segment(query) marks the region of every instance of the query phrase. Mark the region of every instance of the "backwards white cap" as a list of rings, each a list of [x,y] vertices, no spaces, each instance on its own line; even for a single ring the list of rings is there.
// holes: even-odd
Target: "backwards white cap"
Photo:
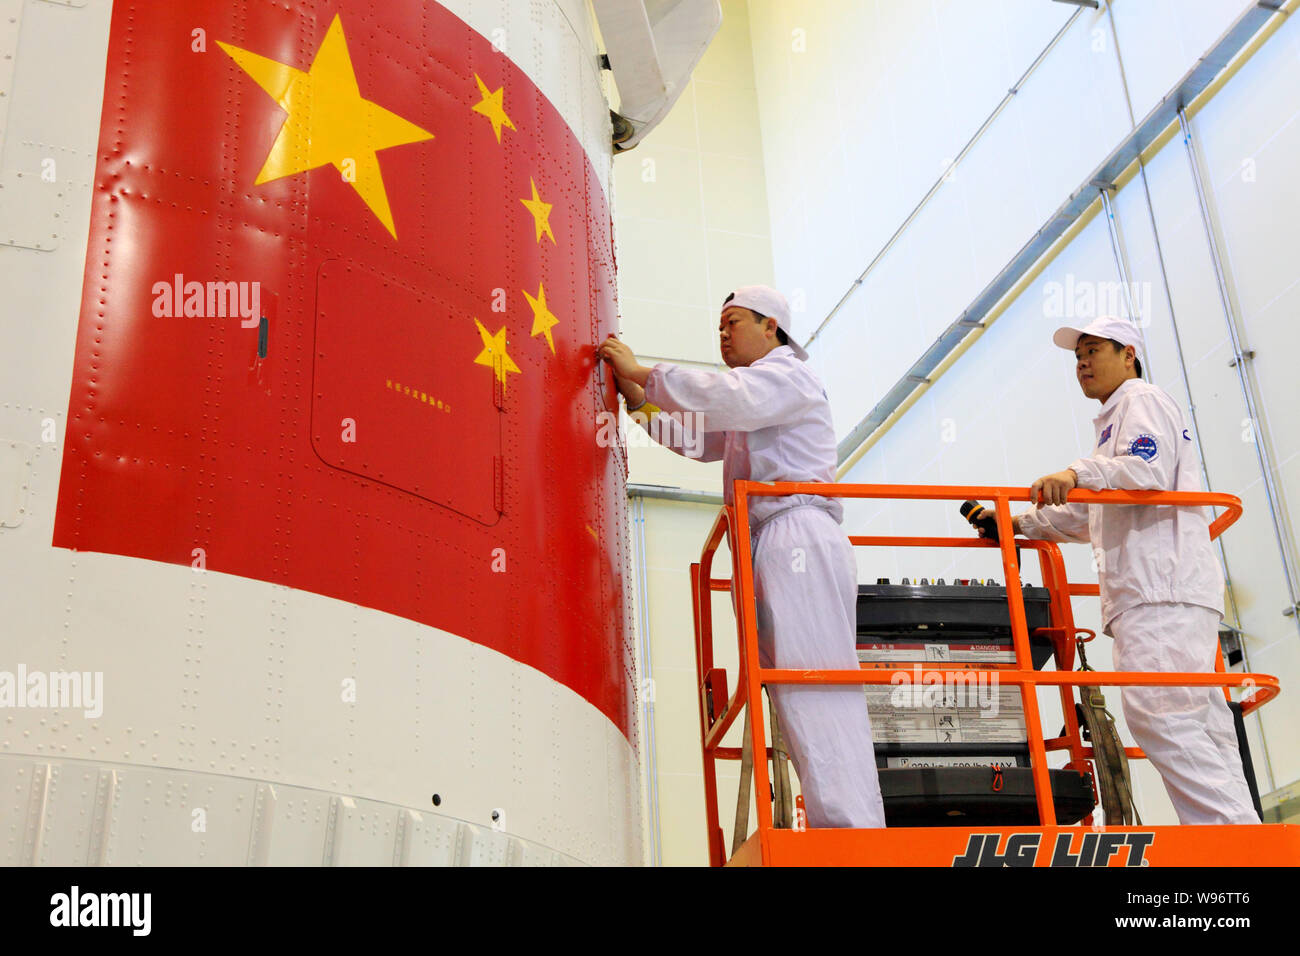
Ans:
[[[784,296],[778,291],[770,287],[761,285],[755,285],[736,288],[724,303],[723,307],[736,306],[746,308],[765,318],[775,318],[779,327],[786,333],[789,347],[800,360],[807,361],[809,355],[796,341],[792,331],[789,306]]]
[[[1140,331],[1130,320],[1114,316],[1101,316],[1081,328],[1065,327],[1058,328],[1053,336],[1053,342],[1061,348],[1073,351],[1082,337],[1090,335],[1105,339],[1114,340],[1125,346],[1133,346],[1138,360],[1142,359],[1143,343]]]

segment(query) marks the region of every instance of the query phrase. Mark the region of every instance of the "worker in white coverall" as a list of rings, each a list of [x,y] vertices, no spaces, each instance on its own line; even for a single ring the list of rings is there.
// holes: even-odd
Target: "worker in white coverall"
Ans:
[[[721,355],[729,372],[694,370],[662,363],[650,368],[640,365],[632,351],[612,334],[597,351],[611,365],[631,415],[667,448],[706,461],[724,461],[724,501],[734,505],[733,481],[833,482],[837,450],[828,399],[802,348],[789,337],[789,308],[782,294],[762,285],[738,288],[724,303],[719,329]],[[751,538],[760,664],[767,668],[856,670],[857,569],[852,546],[841,529],[842,507],[838,499],[809,495],[750,498]],[[768,686],[801,785],[809,827],[884,827],[885,821],[865,696],[859,685],[804,687]]]
[[[1195,451],[1179,407],[1165,391],[1140,379],[1140,334],[1130,321],[1104,316],[1081,328],[1059,328],[1052,341],[1076,355],[1076,376],[1085,395],[1101,402],[1093,454],[1073,461],[1066,470],[1039,478],[1030,489],[1037,508],[1012,519],[1016,534],[1031,538],[1092,543],[1098,569],[1104,633],[1113,637],[1115,670],[1135,672],[1213,672],[1223,603],[1224,578],[1211,546],[1205,510],[1201,507],[1086,505],[1066,501],[1071,488],[1202,492]],[[1244,776],[1233,719],[1220,688],[1133,687],[1122,689],[1124,717],[1135,739],[1160,774],[1182,824],[1260,823]]]

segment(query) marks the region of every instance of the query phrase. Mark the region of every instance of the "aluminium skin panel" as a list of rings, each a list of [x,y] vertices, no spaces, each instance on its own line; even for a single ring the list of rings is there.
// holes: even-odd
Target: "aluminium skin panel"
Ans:
[[[0,268],[26,323],[7,315],[2,435],[27,446],[14,476],[29,503],[16,526],[2,529],[12,666],[102,674],[102,708],[12,708],[0,733],[0,759],[30,779],[47,764],[94,799],[94,768],[120,768],[123,814],[143,813],[139,767],[188,781],[194,810],[197,774],[232,778],[246,803],[263,780],[419,814],[493,828],[559,859],[616,864],[640,860],[639,791],[630,720],[631,652],[621,587],[625,571],[621,450],[595,448],[589,420],[611,401],[587,348],[613,319],[613,263],[605,196],[609,165],[608,124],[585,8],[575,3],[303,4],[236,17],[221,4],[90,3],[83,9],[25,7],[4,165],[38,175],[45,153],[56,157],[74,220],[55,250],[4,249]],[[391,221],[336,168],[304,169],[258,183],[286,114],[259,80],[310,72],[337,17],[360,95],[434,137],[377,149]],[[455,416],[462,397],[497,428],[472,427],[458,452],[501,462],[494,488],[416,488],[419,475],[370,479],[356,471],[394,467],[347,445],[344,427],[311,428],[313,412],[356,420],[356,435],[407,432],[412,443],[438,443],[436,415]],[[265,348],[237,317],[155,316],[155,283],[179,270],[193,280],[263,281],[271,304]],[[364,294],[408,319],[386,351],[356,326],[330,325],[328,381],[314,373],[321,311],[365,311]],[[473,74],[505,90],[503,142],[498,144]],[[419,359],[440,373],[438,387],[402,381],[380,367]],[[535,239],[529,173],[553,207],[551,238]],[[528,300],[542,284],[556,324],[537,333]],[[78,862],[92,847],[74,841],[45,862]],[[375,395],[342,402],[368,371]],[[390,849],[397,824],[362,829]],[[108,863],[138,859],[127,847],[108,847]],[[389,389],[388,378],[424,393],[420,399]],[[170,852],[200,863],[183,838]],[[506,311],[492,311],[492,291],[503,288]],[[490,571],[499,546],[506,572]]]

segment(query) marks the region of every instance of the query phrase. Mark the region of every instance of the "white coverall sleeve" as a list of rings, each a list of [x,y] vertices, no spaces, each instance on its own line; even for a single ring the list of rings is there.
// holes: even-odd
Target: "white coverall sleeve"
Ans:
[[[1172,490],[1175,486],[1177,441],[1184,430],[1176,407],[1170,407],[1153,395],[1139,395],[1128,401],[1115,422],[1114,457],[1099,455],[1077,459],[1068,466],[1078,475],[1078,487],[1090,490],[1122,489],[1137,490]]]
[[[788,375],[779,365],[744,366],[721,372],[696,370],[660,363],[653,368],[645,387],[647,400],[666,411],[701,414],[708,431],[752,431],[796,420],[827,399],[819,390],[814,393],[813,381]]]
[[[700,461],[709,462],[721,460],[725,453],[725,435],[720,432],[702,432],[684,427],[689,420],[679,415],[667,413],[646,399],[639,406],[627,409],[629,417],[646,431],[655,441],[681,456]]]
[[[1088,505],[1076,503],[1069,503],[1062,505],[1050,505],[1015,516],[1018,520],[1022,535],[1027,538],[1060,542],[1088,543],[1090,539],[1088,521]]]

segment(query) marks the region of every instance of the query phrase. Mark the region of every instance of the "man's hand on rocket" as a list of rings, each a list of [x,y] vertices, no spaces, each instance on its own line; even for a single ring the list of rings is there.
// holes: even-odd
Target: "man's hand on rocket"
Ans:
[[[652,370],[639,364],[633,351],[612,333],[597,349],[598,356],[611,366],[617,379],[625,379],[643,388]],[[627,398],[627,391],[623,392]]]

